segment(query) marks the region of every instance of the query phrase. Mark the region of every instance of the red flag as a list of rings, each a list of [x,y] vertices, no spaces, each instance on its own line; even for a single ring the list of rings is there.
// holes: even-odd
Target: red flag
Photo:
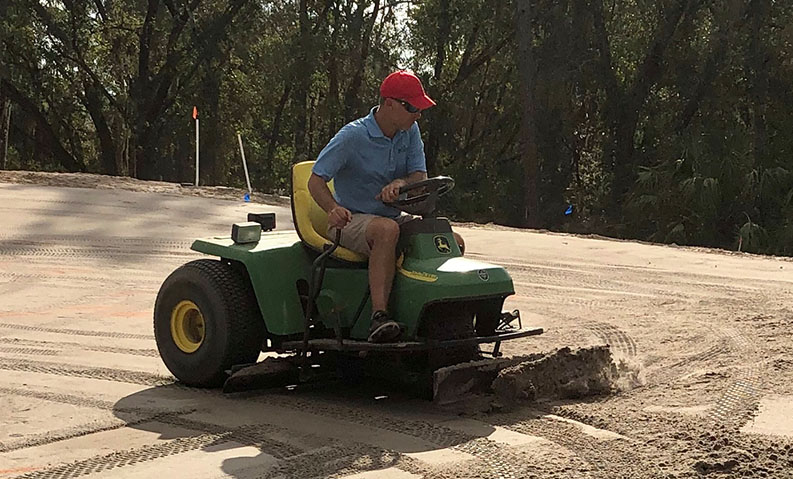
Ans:
[[[194,106],[192,115],[193,119],[197,119],[198,115],[197,107],[195,106]]]

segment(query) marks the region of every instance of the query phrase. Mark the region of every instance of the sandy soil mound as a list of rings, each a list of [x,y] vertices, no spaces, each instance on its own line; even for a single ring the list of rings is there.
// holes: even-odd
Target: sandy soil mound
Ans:
[[[544,402],[563,399],[578,399],[590,396],[601,396],[630,390],[643,384],[640,365],[621,359],[615,362],[608,344],[573,349],[565,347],[546,353],[537,353],[509,358],[488,359],[446,367],[436,372],[436,404],[460,414],[473,414],[511,411],[531,402]]]
[[[618,381],[621,375],[620,370],[612,359],[610,347],[604,345],[577,349],[563,348],[537,358],[528,360],[502,370],[493,382],[492,387],[500,403],[507,406],[514,405],[523,400],[579,398],[594,395],[608,394],[618,389]]]

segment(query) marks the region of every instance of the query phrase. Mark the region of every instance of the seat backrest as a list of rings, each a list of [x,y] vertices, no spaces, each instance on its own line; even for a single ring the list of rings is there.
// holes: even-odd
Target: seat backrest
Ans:
[[[312,174],[313,161],[303,161],[292,166],[292,198],[291,202],[294,224],[301,241],[315,251],[322,252],[325,246],[333,243],[327,236],[327,214],[316,202],[311,195],[308,188],[308,181]],[[336,259],[353,263],[360,263],[368,261],[367,257],[353,251],[339,246],[332,255]],[[334,192],[332,180],[328,185],[332,193]]]

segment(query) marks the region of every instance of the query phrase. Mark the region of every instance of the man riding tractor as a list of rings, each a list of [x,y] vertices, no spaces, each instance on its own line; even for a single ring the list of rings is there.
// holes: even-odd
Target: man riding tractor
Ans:
[[[464,244],[445,218],[435,217],[436,202],[455,185],[450,177],[427,178],[423,150],[416,122],[422,108],[431,104],[416,77],[407,72],[396,72],[383,81],[381,103],[369,115],[344,127],[323,150],[316,162],[300,162],[292,167],[292,212],[296,232],[268,231],[275,228],[273,214],[250,214],[247,222],[233,224],[231,237],[217,236],[195,240],[191,249],[219,258],[194,260],[175,270],[162,284],[154,308],[154,331],[159,351],[165,365],[179,380],[193,387],[215,387],[225,384],[225,391],[286,384],[309,379],[317,369],[341,371],[351,366],[389,378],[432,379],[434,398],[443,402],[458,399],[462,392],[480,387],[511,362],[500,357],[500,342],[543,333],[541,328],[523,328],[517,312],[501,312],[505,298],[515,293],[511,277],[501,266],[463,258]],[[480,349],[483,344],[494,344],[491,350]],[[257,364],[261,351],[269,355]],[[487,353],[494,359],[478,361]]]

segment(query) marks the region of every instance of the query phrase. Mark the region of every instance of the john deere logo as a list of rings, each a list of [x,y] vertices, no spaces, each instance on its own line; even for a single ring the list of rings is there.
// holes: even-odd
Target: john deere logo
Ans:
[[[434,236],[434,241],[436,248],[438,252],[443,254],[447,254],[451,253],[451,248],[448,239],[444,236]]]
[[[478,270],[478,274],[479,278],[483,281],[488,281],[489,277],[489,276],[486,270]]]

